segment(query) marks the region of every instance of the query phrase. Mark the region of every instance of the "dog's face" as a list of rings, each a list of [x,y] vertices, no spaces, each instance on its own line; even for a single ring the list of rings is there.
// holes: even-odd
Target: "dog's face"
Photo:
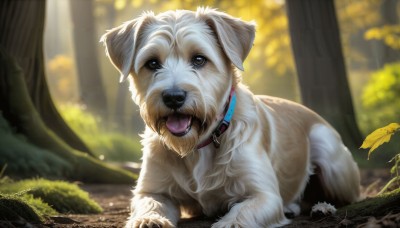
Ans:
[[[165,12],[156,16],[152,13],[147,13],[136,19],[111,30],[102,37],[109,57],[121,74],[122,79],[129,77],[133,99],[140,107],[140,113],[147,126],[159,134],[167,147],[183,156],[195,149],[200,140],[207,138],[215,127],[225,107],[230,91],[240,80],[235,68],[243,69],[243,62],[252,46],[254,38],[254,25],[231,17],[226,14],[206,8],[200,8],[195,12],[182,10]]]

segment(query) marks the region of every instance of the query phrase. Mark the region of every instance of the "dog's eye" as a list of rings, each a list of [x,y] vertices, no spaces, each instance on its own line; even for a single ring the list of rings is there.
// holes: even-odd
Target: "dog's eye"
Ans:
[[[201,55],[196,55],[192,58],[191,62],[193,67],[197,68],[201,67],[205,65],[207,61],[206,57],[205,57]]]
[[[152,59],[148,61],[147,61],[145,65],[146,68],[150,70],[155,71],[161,68],[162,67],[160,63],[157,59]]]

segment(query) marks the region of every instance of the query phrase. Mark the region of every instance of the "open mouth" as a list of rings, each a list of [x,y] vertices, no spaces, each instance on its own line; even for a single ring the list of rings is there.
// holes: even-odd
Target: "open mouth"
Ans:
[[[166,126],[169,131],[174,135],[180,137],[184,136],[185,135],[190,131],[192,124],[192,116],[178,113],[174,113],[172,114],[167,116],[166,119]]]

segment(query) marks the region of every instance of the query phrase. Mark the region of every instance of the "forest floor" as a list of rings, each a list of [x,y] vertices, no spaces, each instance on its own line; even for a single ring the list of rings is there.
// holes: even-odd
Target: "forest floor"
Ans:
[[[129,208],[132,186],[124,185],[97,185],[81,185],[81,188],[89,192],[90,196],[101,205],[104,210],[101,214],[87,215],[63,214],[56,217],[52,217],[44,224],[38,227],[52,227],[57,228],[61,227],[76,228],[100,228],[105,227],[109,228],[114,227],[116,228],[123,227],[129,214]],[[293,219],[291,224],[285,227],[378,227],[400,227],[400,213],[396,214],[389,214],[383,217],[361,216],[349,219],[344,217],[334,216],[325,217],[320,219],[314,219],[308,216],[300,216]],[[362,192],[367,196],[374,196],[390,178],[389,170],[365,170],[360,173],[362,173]],[[187,219],[181,220],[178,226],[180,228],[209,228],[215,220],[203,218],[199,219]]]

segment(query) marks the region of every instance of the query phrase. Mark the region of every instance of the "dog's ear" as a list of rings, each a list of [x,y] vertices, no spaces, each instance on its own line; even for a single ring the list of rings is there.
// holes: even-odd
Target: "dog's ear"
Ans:
[[[129,75],[132,67],[137,46],[141,31],[143,30],[144,25],[149,23],[154,17],[154,12],[147,12],[138,18],[124,23],[123,24],[108,31],[101,37],[100,42],[104,42],[103,43],[105,47],[107,56],[108,56],[113,64],[119,71],[121,73],[120,82],[124,81]]]
[[[255,22],[246,22],[242,20],[221,12],[219,12],[213,9],[201,7],[197,9],[197,13],[198,17],[202,18],[212,29],[216,33],[218,40],[224,51],[227,56],[234,65],[239,69],[243,71],[243,63],[252,48],[255,36]]]

